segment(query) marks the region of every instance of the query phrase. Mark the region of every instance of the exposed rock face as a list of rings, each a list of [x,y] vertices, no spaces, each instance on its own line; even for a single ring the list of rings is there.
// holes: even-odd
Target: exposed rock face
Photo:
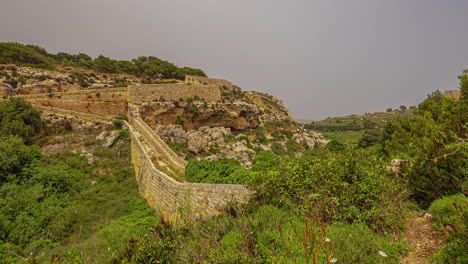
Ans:
[[[85,89],[112,88],[119,82],[123,82],[136,84],[140,84],[140,80],[135,76],[116,74],[108,75],[96,73],[90,70],[86,71],[70,68],[61,68],[60,71],[54,70],[49,70],[26,67],[18,67],[14,65],[0,65],[0,84],[13,84],[14,95],[22,95],[48,93],[54,93]]]
[[[115,142],[116,139],[118,135],[118,131],[116,130],[112,131],[109,131],[103,132],[95,138],[98,140],[100,140],[104,143],[102,143],[103,146],[108,148],[112,146]]]
[[[219,127],[211,128],[207,127],[203,127],[195,131],[188,133],[188,150],[194,153],[200,153],[205,151],[214,146],[224,146],[225,142],[224,138],[229,135],[231,135],[231,131],[229,128]]]
[[[0,83],[0,97],[8,97],[14,95],[14,91],[10,84],[4,83]]]
[[[308,130],[301,127],[296,130],[296,131],[293,135],[293,137],[294,141],[302,145],[306,145],[311,149],[313,149],[318,144],[319,147],[322,147],[326,145],[329,141],[320,134],[313,131]]]
[[[237,143],[225,145],[227,146],[221,150],[222,157],[228,158],[231,159],[238,161],[241,165],[248,168],[252,167],[252,159],[256,156],[256,152],[246,146],[246,142],[235,142]]]
[[[155,132],[166,142],[187,142],[188,138],[186,133],[182,126],[178,125],[171,125],[167,126],[157,125],[156,129],[155,127]]]
[[[244,130],[257,127],[259,125],[258,116],[260,112],[258,108],[255,104],[251,104],[244,102],[234,102],[218,103],[210,102],[194,101],[189,103],[185,102],[148,102],[142,103],[139,107],[139,114],[147,124],[154,128],[158,127],[158,125],[169,126],[175,124],[182,124],[184,128],[188,131],[200,128],[205,126],[214,127],[228,127],[237,130]]]
[[[287,109],[283,104],[282,100],[270,95],[257,92],[248,92],[247,95],[250,100],[260,109],[262,113],[259,117],[260,123],[271,122],[276,122],[286,120],[294,120],[292,116]]]

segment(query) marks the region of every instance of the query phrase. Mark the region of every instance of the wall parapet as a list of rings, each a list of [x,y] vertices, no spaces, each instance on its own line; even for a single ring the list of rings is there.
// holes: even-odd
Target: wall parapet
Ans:
[[[207,101],[221,101],[221,93],[219,87],[212,85],[188,85],[180,83],[176,84],[136,85],[128,85],[128,99],[129,103],[137,103],[147,101],[156,101],[162,99],[170,101],[178,101],[181,99],[192,98],[196,96]]]
[[[166,161],[167,161],[179,168],[179,170],[183,172],[187,163],[184,159],[180,158],[173,150],[169,148],[165,142],[139,117],[137,117],[131,122],[134,127],[145,139],[145,141],[149,143],[154,149],[156,151],[164,157]]]
[[[98,122],[112,124],[112,123],[114,119],[109,117],[96,115],[89,114],[78,112],[68,110],[49,107],[40,105],[36,105],[32,104],[33,107],[40,110],[44,112],[55,114],[62,116],[76,118],[80,119],[84,121],[94,122]]]

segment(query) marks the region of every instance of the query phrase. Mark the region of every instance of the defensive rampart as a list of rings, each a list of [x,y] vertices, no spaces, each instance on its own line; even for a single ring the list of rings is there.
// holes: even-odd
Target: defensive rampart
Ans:
[[[48,106],[54,108],[64,109],[72,111],[105,116],[117,116],[118,114],[127,112],[127,99],[128,95],[127,88],[110,88],[108,89],[103,89],[81,90],[58,93],[41,94],[19,95],[27,101],[36,105]]]
[[[168,147],[166,143],[162,140],[160,138],[142,119],[138,117],[132,122],[134,127],[136,131],[138,131],[145,140],[164,160],[166,162],[178,168],[180,172],[184,172],[187,162],[181,158]]]
[[[128,87],[129,98],[128,99],[129,103],[145,102],[152,101],[157,101],[161,99],[172,101],[177,101],[181,99],[192,98],[196,96],[203,99],[207,101],[216,101],[216,102],[221,100],[221,95],[219,87],[211,85],[196,85],[174,84],[158,84],[156,85],[133,85]]]
[[[150,206],[160,211],[164,218],[173,223],[179,223],[182,217],[187,217],[190,219],[211,217],[219,214],[221,208],[231,201],[242,203],[250,199],[252,192],[243,185],[209,184],[178,182],[172,178],[160,171],[155,167],[143,145],[141,140],[146,140],[144,136],[137,131],[134,126],[129,125],[132,141],[132,162],[134,166],[140,192],[145,198]]]
[[[214,85],[219,87],[223,87],[224,86],[230,89],[235,89],[236,87],[231,82],[221,79],[217,79],[205,77],[197,76],[186,75],[185,79],[185,83],[187,84],[200,85]]]

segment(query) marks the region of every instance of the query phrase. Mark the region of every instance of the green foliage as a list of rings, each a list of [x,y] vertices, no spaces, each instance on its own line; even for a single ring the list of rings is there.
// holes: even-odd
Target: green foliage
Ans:
[[[467,125],[468,117],[464,111],[465,107],[464,101],[445,97],[438,91],[428,96],[426,100],[421,103],[415,111],[414,119],[388,123],[383,130],[382,143],[384,153],[389,157],[407,159],[413,161],[413,166],[405,172],[409,182],[413,197],[425,209],[432,201],[443,196],[461,192],[468,173],[468,144],[465,139],[467,138]]]
[[[22,139],[18,137],[4,137],[0,138],[0,186],[6,182],[17,182],[26,179],[31,176],[30,168],[35,165],[36,161],[41,157],[41,152],[39,148],[35,146],[28,146],[24,144]]]
[[[178,228],[165,225],[159,225],[149,234],[128,242],[127,247],[115,258],[114,263],[158,263],[201,263],[208,261],[212,263],[313,263],[307,262],[308,251],[304,251],[304,244],[302,240],[305,227],[305,219],[296,216],[285,210],[269,205],[263,205],[253,210],[244,207],[234,206],[230,209],[233,214],[214,218],[208,221],[196,222],[182,228]],[[314,231],[317,236],[309,238],[307,248],[314,248],[314,252],[318,252],[318,245],[323,245],[328,248],[335,245],[332,257],[337,259],[337,263],[398,263],[399,257],[405,250],[401,243],[393,242],[372,232],[364,224],[353,224],[351,225],[337,225],[326,227],[325,232],[326,238],[321,235],[320,227],[316,225],[308,225],[309,230]],[[319,263],[326,263],[326,256],[322,250],[318,257]],[[389,257],[379,255],[379,251],[385,252]]]
[[[0,263],[23,263],[27,261],[33,263],[48,263],[53,255],[59,257],[58,263],[103,263],[109,261],[131,237],[140,235],[148,231],[150,227],[157,224],[157,219],[154,215],[154,211],[147,206],[145,200],[139,195],[129,158],[130,148],[127,131],[119,131],[119,137],[125,142],[109,148],[96,146],[93,153],[97,159],[94,163],[88,165],[88,160],[79,154],[66,151],[50,156],[44,156],[39,163],[40,151],[36,146],[25,146],[19,138],[10,138],[0,141],[0,175],[9,175],[4,182],[0,183]]]
[[[435,221],[435,226],[441,230],[446,232],[446,237],[448,242],[433,258],[430,263],[436,264],[449,263],[467,263],[468,259],[468,247],[466,243],[468,235],[466,227],[466,222],[468,214],[468,198],[462,193],[441,198],[433,202],[429,208]]]
[[[310,123],[305,125],[306,128],[322,132],[332,132],[357,131],[379,129],[383,128],[387,122],[392,121],[409,119],[413,116],[413,111],[394,112],[387,110],[387,113],[378,113],[359,115],[353,115],[345,117],[341,117],[329,118],[319,121]]]
[[[12,63],[23,66],[34,66],[40,68],[49,68],[54,61],[47,52],[43,49],[39,47],[32,45],[24,45],[17,43],[8,43],[0,42],[0,57],[3,61],[3,63]]]
[[[366,130],[360,139],[359,138],[358,146],[362,148],[366,148],[374,145],[378,143],[379,143],[382,134],[381,130]]]
[[[175,121],[174,122],[175,125],[178,125],[183,126],[189,121],[185,118],[180,116],[177,116]]]
[[[256,173],[251,185],[256,192],[257,199],[263,203],[268,203],[295,210],[307,210],[322,216],[325,222],[342,221],[351,223],[363,221],[374,231],[391,233],[400,230],[403,224],[401,218],[403,210],[402,204],[407,195],[403,186],[396,177],[389,177],[385,162],[372,155],[367,151],[344,151],[337,153],[316,151],[318,152],[295,159],[283,157],[277,159],[277,165],[260,173]]]
[[[40,112],[32,107],[31,104],[25,102],[23,98],[19,97],[11,97],[7,100],[0,102],[0,135],[5,136],[12,135],[22,137],[27,144],[32,143],[33,137],[37,134],[45,127],[40,117]]]
[[[345,147],[344,143],[337,139],[333,139],[326,145],[326,149],[331,150],[329,151],[336,152],[342,151],[346,148]]]
[[[228,159],[223,158],[218,160],[210,161],[209,160],[199,161],[193,160],[189,161],[186,167],[185,175],[188,180],[193,182],[208,183],[238,184],[246,184],[251,180],[252,176],[252,172],[246,169],[239,165],[236,161]]]
[[[121,129],[123,127],[124,123],[121,119],[114,119],[112,122],[113,126],[118,129]]]
[[[202,70],[188,67],[184,67],[180,68],[171,63],[152,56],[146,57],[139,57],[130,61],[121,60],[119,61],[101,55],[93,60],[90,56],[82,53],[75,55],[62,52],[55,54],[49,54],[45,49],[32,45],[24,45],[17,43],[6,43],[0,42],[0,63],[14,63],[21,66],[27,66],[52,69],[54,64],[91,69],[104,73],[115,73],[136,75],[142,77],[156,78],[175,79],[183,80],[186,75],[207,76]],[[116,84],[119,87],[124,87],[129,83],[121,82]],[[83,88],[89,85],[82,81],[80,83]]]

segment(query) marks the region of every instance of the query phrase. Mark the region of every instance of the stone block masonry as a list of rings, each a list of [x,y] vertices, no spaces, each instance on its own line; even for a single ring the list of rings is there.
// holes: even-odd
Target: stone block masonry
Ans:
[[[232,90],[233,89],[238,89],[235,85],[228,81],[221,79],[217,79],[205,77],[197,76],[186,75],[185,79],[185,83],[187,84],[200,85],[214,85],[219,87],[223,87],[224,86]]]
[[[159,84],[155,85],[133,85],[128,87],[129,98],[128,99],[129,103],[135,103],[144,102],[157,101],[163,98],[168,101],[177,101],[181,98],[184,99],[188,98],[192,98],[196,96],[207,101],[213,101],[217,102],[221,101],[221,95],[219,87],[212,85],[196,85],[174,84]]]
[[[251,197],[253,192],[243,185],[213,184],[206,184],[178,182],[172,178],[160,171],[155,167],[143,145],[141,140],[145,140],[143,135],[138,132],[135,127],[130,125],[130,132],[132,139],[132,162],[134,166],[140,193],[144,196],[150,206],[160,211],[164,218],[169,221],[176,224],[181,222],[184,216],[190,219],[205,218],[211,217],[219,214],[221,209],[230,201],[242,203],[247,202]]]
[[[46,106],[54,108],[69,110],[71,111],[110,117],[117,116],[118,114],[127,112],[127,99],[128,95],[127,88],[111,88],[107,89],[98,89],[80,90],[68,92],[44,94],[24,95],[19,95],[32,104]]]

